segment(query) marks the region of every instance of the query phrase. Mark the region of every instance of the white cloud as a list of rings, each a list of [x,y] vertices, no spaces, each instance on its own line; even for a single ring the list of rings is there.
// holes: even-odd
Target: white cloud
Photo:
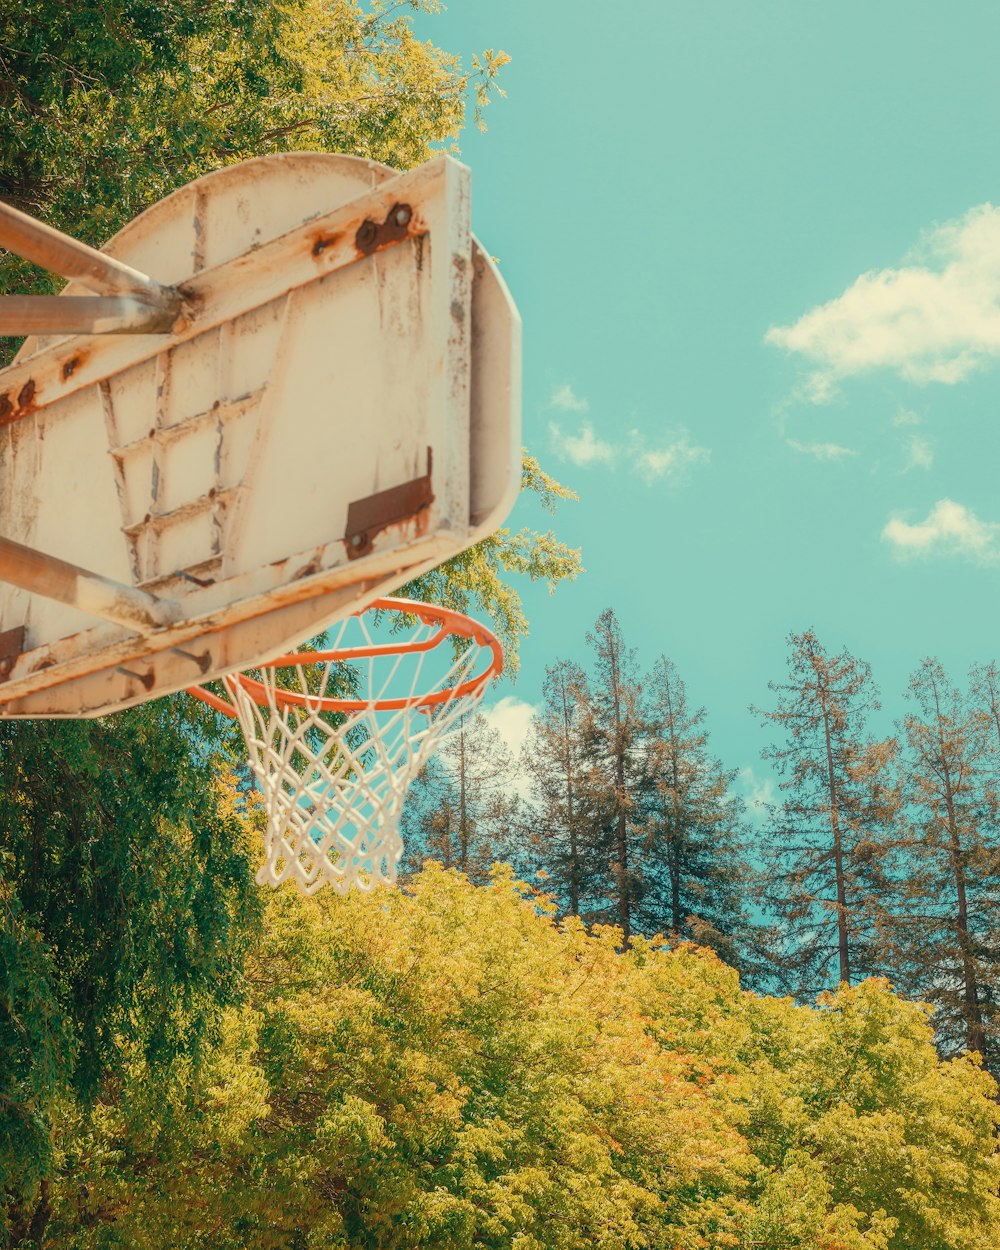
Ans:
[[[665,477],[679,478],[691,465],[708,461],[712,452],[707,448],[691,444],[686,432],[680,432],[665,446],[658,448],[645,448],[637,431],[632,431],[632,454],[633,464],[643,478],[648,482]]]
[[[794,398],[819,406],[830,404],[839,394],[833,375],[814,371],[803,379],[794,392]]]
[[[738,775],[739,783],[743,790],[750,813],[751,818],[760,820],[766,817],[766,806],[777,802],[777,792],[774,778],[767,776],[761,778],[757,776],[753,767],[748,765],[741,768]]]
[[[907,459],[902,472],[907,472],[915,468],[929,470],[933,467],[934,456],[932,446],[929,440],[921,436],[913,435],[909,440],[907,447]]]
[[[561,457],[581,466],[613,462],[619,450],[613,445],[598,438],[589,422],[582,423],[578,433],[570,433],[552,421],[549,426],[550,436],[557,452]]]
[[[580,412],[589,412],[589,404],[587,400],[577,395],[568,382],[554,389],[547,406],[565,411]]]
[[[885,366],[913,381],[958,382],[1000,355],[1000,209],[986,203],[927,234],[912,265],[862,274],[838,297],[809,311],[792,325],[771,327],[765,341],[807,357],[818,366],[809,383],[818,398],[826,395],[835,380]]]
[[[680,479],[692,465],[707,461],[711,454],[709,449],[692,443],[687,431],[682,429],[673,433],[666,445],[650,448],[637,430],[631,430],[627,445],[622,442],[610,442],[598,436],[591,421],[584,420],[574,432],[555,422],[550,422],[549,431],[554,449],[559,456],[579,466],[610,465],[625,459],[648,484],[663,478]]]
[[[900,407],[896,414],[892,418],[892,426],[899,427],[917,425],[922,424],[922,417],[917,413],[904,407]]]
[[[512,753],[516,766],[519,762],[522,748],[527,738],[529,729],[537,713],[535,706],[511,695],[503,697],[495,704],[480,707],[480,711],[491,727],[498,733]],[[531,778],[517,766],[513,782],[513,789],[525,802],[531,799]]]
[[[536,706],[509,694],[490,706],[480,706],[481,713],[493,729],[498,732],[513,753],[518,756],[527,737],[529,728],[537,713]]]
[[[792,439],[786,439],[787,445],[796,452],[810,455],[818,459],[827,460],[835,460],[857,455],[856,450],[831,442],[815,442],[805,443]]]
[[[896,549],[898,554],[915,556],[937,552],[966,555],[978,561],[987,563],[996,561],[1000,556],[997,539],[1000,534],[1000,524],[981,521],[969,509],[949,499],[942,499],[935,504],[924,521],[912,524],[897,516],[891,518],[882,531],[882,538]]]

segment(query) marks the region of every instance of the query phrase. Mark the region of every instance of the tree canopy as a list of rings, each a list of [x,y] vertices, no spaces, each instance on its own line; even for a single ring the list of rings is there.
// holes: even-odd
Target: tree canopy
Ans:
[[[84,0],[69,7],[59,0],[29,0],[0,10],[0,187],[5,199],[96,245],[150,204],[204,172],[272,152],[295,150],[345,151],[404,169],[425,160],[438,146],[454,144],[465,119],[471,89],[478,115],[487,103],[506,55],[487,49],[466,69],[456,56],[418,38],[406,11],[435,12],[436,0],[286,0],[282,4],[250,0]]]
[[[0,1228],[14,1244],[39,1239],[47,1221],[49,1183],[65,1163],[58,1146],[58,1124],[74,1107],[81,1116],[118,1083],[127,1057],[140,1054],[155,1069],[186,1055],[192,1062],[209,1045],[226,1006],[241,997],[243,957],[259,931],[260,903],[250,873],[251,831],[237,809],[232,790],[218,776],[219,759],[195,748],[179,702],[162,700],[111,719],[70,722],[0,722],[0,1080]]]
[[[227,1009],[215,1044],[197,1072],[186,1057],[154,1070],[138,1048],[89,1118],[67,1109],[57,1145],[67,1165],[51,1188],[51,1244],[79,1249],[296,1246],[551,1250],[574,1247],[735,1247],[987,1250],[1000,1215],[992,1080],[971,1059],[938,1060],[924,1009],[903,1003],[877,980],[830,995],[813,1009],[741,992],[736,974],[707,950],[634,940],[624,954],[617,929],[586,930],[576,917],[557,924],[549,901],[500,871],[486,888],[432,865],[404,892],[305,899],[285,891],[268,899],[263,942],[248,961],[249,1000]]]

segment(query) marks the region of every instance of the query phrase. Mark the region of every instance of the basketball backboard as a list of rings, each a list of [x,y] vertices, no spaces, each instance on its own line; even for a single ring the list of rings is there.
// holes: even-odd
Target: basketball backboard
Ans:
[[[50,593],[34,575],[17,587],[0,582],[0,716],[85,716],[102,714],[275,656],[449,558],[499,527],[513,503],[520,479],[520,324],[505,284],[469,229],[469,171],[446,156],[404,174],[353,157],[287,153],[251,161],[204,177],[150,208],[105,245],[106,254],[182,294],[182,311],[167,333],[96,334],[30,339],[0,379],[0,534],[18,561],[42,552],[48,577],[62,578],[71,590]],[[62,294],[83,304],[84,287],[73,281]]]

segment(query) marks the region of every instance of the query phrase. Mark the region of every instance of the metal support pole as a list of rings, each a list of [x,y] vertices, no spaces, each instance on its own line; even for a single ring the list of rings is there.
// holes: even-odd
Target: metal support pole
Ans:
[[[75,296],[13,295],[0,299],[0,334],[166,334],[179,318],[183,301],[177,286],[168,286],[110,256],[0,201],[0,245],[56,274],[78,280],[98,293],[96,299]],[[70,305],[56,309],[55,304]]]
[[[39,334],[147,334],[169,332],[176,319],[176,312],[151,305],[144,299],[133,296],[96,296],[0,296],[0,335],[17,336]]]
[[[146,296],[150,303],[165,302],[181,298],[175,288],[163,285],[143,273],[0,201],[0,245],[54,273],[81,281],[90,289],[103,294],[140,294]]]
[[[0,537],[0,578],[30,592],[65,603],[91,615],[108,620],[143,634],[176,622],[182,614],[180,604],[174,600],[159,598],[135,587],[128,586],[8,539]]]

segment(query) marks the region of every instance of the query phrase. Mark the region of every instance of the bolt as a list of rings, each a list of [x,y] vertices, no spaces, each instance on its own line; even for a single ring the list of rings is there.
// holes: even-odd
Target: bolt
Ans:
[[[398,204],[393,210],[391,216],[396,225],[400,227],[406,227],[410,222],[412,215],[411,207],[407,204]]]
[[[117,671],[128,677],[138,681],[145,689],[150,690],[155,680],[155,675],[152,670],[147,674],[143,675],[127,668],[122,665],[117,665]]]
[[[211,665],[211,657],[210,653],[206,652],[199,656],[175,646],[171,648],[172,651],[196,664],[203,675]]]
[[[367,218],[358,229],[356,237],[356,244],[359,249],[365,251],[371,250],[375,245],[377,238],[377,227],[375,223]]]
[[[347,541],[348,547],[348,555],[350,559],[357,558],[366,553],[371,549],[371,540],[368,532],[362,532],[351,535]]]

